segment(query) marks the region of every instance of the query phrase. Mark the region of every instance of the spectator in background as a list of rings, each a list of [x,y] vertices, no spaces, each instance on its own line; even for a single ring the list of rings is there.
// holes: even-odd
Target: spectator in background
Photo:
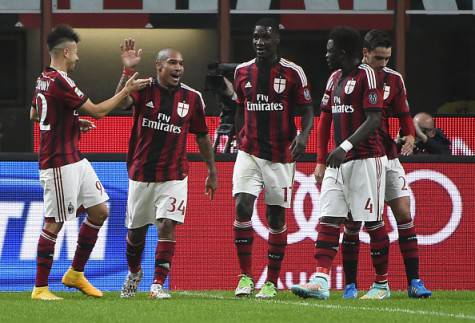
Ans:
[[[414,153],[437,154],[447,155],[451,155],[451,151],[450,147],[451,143],[447,138],[441,129],[435,127],[435,123],[431,115],[424,112],[422,112],[415,115],[414,119],[414,124],[416,131],[416,140],[415,144]]]

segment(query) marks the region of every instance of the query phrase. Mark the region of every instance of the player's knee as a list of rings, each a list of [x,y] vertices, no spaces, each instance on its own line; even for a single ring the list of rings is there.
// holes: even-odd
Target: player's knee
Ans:
[[[54,234],[58,234],[60,232],[63,225],[63,222],[47,222],[45,221],[43,228],[45,230],[49,232]]]
[[[106,205],[103,203],[101,204],[87,209],[88,214],[88,218],[93,224],[98,225],[102,225],[107,219],[109,215],[109,210]]]
[[[410,211],[409,209],[399,209],[401,210],[397,210],[397,212],[393,212],[395,218],[397,223],[403,223],[408,222],[412,220],[411,216]]]
[[[267,220],[270,228],[274,230],[279,230],[283,229],[286,223],[285,214],[285,208],[283,208],[279,206],[268,205],[267,208],[266,214],[267,216]]]
[[[130,243],[135,245],[140,244],[145,241],[145,239],[147,231],[148,226],[144,226],[146,227],[143,227],[135,229],[129,229],[128,232],[127,236]]]
[[[408,197],[402,197],[393,200],[389,202],[389,204],[393,213],[397,223],[406,222],[411,221],[410,206],[410,201]]]
[[[236,205],[235,206],[237,219],[240,221],[250,221],[252,216],[253,210],[253,203],[249,203],[247,200],[238,198],[236,201]]]
[[[177,223],[173,220],[169,219],[159,219],[158,222],[157,226],[159,233],[160,238],[167,239],[171,239],[174,235],[176,224]]]

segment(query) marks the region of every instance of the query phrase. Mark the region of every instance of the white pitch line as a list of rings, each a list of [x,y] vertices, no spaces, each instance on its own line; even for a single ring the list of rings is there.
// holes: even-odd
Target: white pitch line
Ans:
[[[351,306],[344,305],[324,304],[304,302],[293,302],[277,300],[264,300],[260,303],[270,303],[288,305],[304,306],[334,310],[345,310],[368,311],[380,312],[399,313],[415,315],[419,315],[439,317],[461,319],[475,321],[475,316],[461,313],[452,313],[416,310],[412,310],[394,307],[390,308],[384,307]],[[177,291],[176,294],[212,299],[229,300],[240,300],[233,297],[227,297],[216,295],[212,295],[200,292],[181,291]]]

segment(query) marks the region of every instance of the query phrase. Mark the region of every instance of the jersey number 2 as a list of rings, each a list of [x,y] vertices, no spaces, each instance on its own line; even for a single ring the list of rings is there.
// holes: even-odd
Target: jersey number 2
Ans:
[[[47,102],[45,97],[42,93],[38,93],[36,99],[36,104],[37,110],[38,112],[38,107],[40,108],[39,111],[41,111],[40,121],[39,122],[39,126],[40,130],[45,131],[51,130],[50,129],[50,124],[45,124],[45,122],[47,114]]]

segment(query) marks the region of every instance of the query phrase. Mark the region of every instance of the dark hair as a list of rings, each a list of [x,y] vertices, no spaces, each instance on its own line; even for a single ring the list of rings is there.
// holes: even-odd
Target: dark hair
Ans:
[[[262,17],[264,18],[260,18],[255,24],[255,26],[259,26],[270,27],[272,28],[273,32],[279,33],[281,28],[281,27],[277,21],[276,19],[269,17]]]
[[[80,41],[78,34],[74,31],[72,27],[68,25],[59,25],[55,27],[54,27],[50,33],[48,35],[47,40],[47,44],[50,51],[55,47],[60,44],[67,41],[73,41],[77,43]]]
[[[363,46],[369,50],[373,50],[378,47],[391,48],[392,46],[392,40],[389,34],[385,31],[376,29],[371,30],[365,34],[364,39],[364,44]]]
[[[343,26],[339,27],[336,27],[330,31],[329,39],[332,39],[336,48],[344,51],[346,56],[350,58],[357,58],[361,57],[362,53],[362,40],[360,35],[358,31],[350,27]]]

